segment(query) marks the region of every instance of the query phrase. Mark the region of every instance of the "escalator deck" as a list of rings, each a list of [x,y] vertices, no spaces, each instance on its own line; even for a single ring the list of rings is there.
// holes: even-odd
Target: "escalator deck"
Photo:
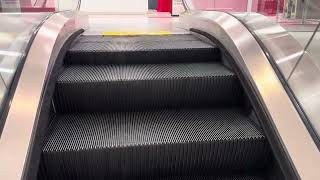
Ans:
[[[193,180],[259,180],[265,179],[259,174],[267,165],[272,155],[267,141],[262,131],[249,114],[244,93],[237,77],[222,61],[219,49],[215,45],[204,42],[192,35],[172,35],[167,36],[106,37],[96,36],[80,36],[72,44],[64,60],[64,69],[57,79],[53,101],[56,112],[52,116],[44,144],[39,168],[38,179],[149,179],[178,180],[182,179]]]

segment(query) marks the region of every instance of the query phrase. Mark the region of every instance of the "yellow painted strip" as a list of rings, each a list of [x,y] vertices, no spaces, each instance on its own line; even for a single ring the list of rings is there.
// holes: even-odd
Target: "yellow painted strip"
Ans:
[[[102,35],[105,36],[132,36],[147,35],[169,35],[173,34],[169,31],[158,31],[156,32],[103,32]]]
[[[9,38],[7,37],[14,38],[17,36],[17,33],[11,32],[1,32],[0,30],[0,37],[2,38],[6,37]]]

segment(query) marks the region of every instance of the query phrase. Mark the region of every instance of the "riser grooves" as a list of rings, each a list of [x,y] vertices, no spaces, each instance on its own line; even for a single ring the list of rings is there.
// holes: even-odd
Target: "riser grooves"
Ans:
[[[131,65],[121,66],[117,65],[107,66],[75,66],[67,68],[65,72],[59,78],[56,87],[55,100],[58,112],[99,112],[122,111],[131,111],[166,108],[193,107],[232,107],[241,105],[243,93],[237,78],[233,73],[219,64],[211,63],[199,63],[197,64],[136,65]]]
[[[261,157],[261,154],[270,155],[266,142],[251,142],[251,143],[240,141],[236,142],[204,143],[195,143],[183,145],[179,144],[173,145],[164,145],[123,148],[85,151],[81,151],[46,153],[42,154],[45,157],[42,165],[48,170],[45,174],[51,177],[55,177],[55,175],[60,175],[65,178],[70,179],[77,177],[81,177],[99,179],[99,177],[104,177],[115,178],[119,177],[128,178],[173,176],[194,175],[209,175],[223,173],[230,173],[247,172],[262,169],[269,159],[265,157]],[[230,153],[236,147],[238,152],[235,154]],[[258,150],[256,146],[260,147]]]
[[[161,37],[153,36],[127,37],[115,37],[81,36],[74,44],[69,51],[65,59],[65,64],[93,64],[97,65],[106,64],[146,64],[169,63],[196,62],[204,62],[220,60],[220,52],[218,48],[210,44],[203,42],[191,35],[176,35],[174,36]]]
[[[49,131],[46,144],[43,150],[43,158],[42,165],[49,176],[59,175],[72,179],[79,177],[94,178],[109,177],[114,178],[119,177],[128,178],[173,176],[203,174],[207,175],[228,172],[238,173],[256,170],[264,167],[271,156],[266,140],[260,130],[253,126],[242,112],[236,109],[204,109],[200,110],[186,109],[184,110],[168,110],[144,112],[126,112],[99,114],[77,114],[59,115],[54,119]]]
[[[214,49],[190,49],[188,50],[167,50],[151,51],[153,52],[147,51],[143,51],[135,52],[137,51],[129,52],[131,51],[123,52],[102,52],[104,51],[98,52],[68,52],[67,57],[65,60],[65,64],[72,65],[76,64],[79,65],[96,65],[119,64],[150,64],[173,63],[183,63],[190,62],[188,63],[197,62],[212,62],[220,60],[220,52]]]

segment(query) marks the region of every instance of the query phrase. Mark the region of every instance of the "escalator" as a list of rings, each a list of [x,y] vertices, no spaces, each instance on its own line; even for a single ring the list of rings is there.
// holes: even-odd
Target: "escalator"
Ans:
[[[50,123],[45,136],[38,173],[38,179],[128,179],[217,180],[251,180],[284,179],[272,152],[268,141],[262,129],[244,90],[237,76],[232,69],[219,47],[193,34],[184,35],[154,36],[134,36],[108,37],[81,35],[73,41],[65,56],[57,78],[51,108]]]

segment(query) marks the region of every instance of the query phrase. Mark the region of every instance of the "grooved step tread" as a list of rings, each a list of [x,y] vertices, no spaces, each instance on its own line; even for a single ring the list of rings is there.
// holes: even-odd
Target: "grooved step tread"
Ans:
[[[222,65],[218,63],[184,63],[182,64],[154,64],[132,65],[115,65],[93,66],[70,66],[66,68],[64,72],[60,75],[58,79],[58,83],[64,83],[62,82],[70,83],[77,82],[82,83],[114,81],[123,81],[146,80],[158,80],[177,79],[194,78],[209,77],[209,78],[229,76],[234,77],[234,73]]]
[[[201,174],[227,172],[239,172],[255,170],[264,167],[270,156],[270,151],[265,137],[239,109],[182,109],[180,110],[167,110],[144,112],[127,112],[96,114],[75,114],[57,115],[52,122],[43,151],[43,168],[53,177],[58,174],[64,177],[86,177],[90,178],[101,177],[159,177],[176,175]]]
[[[108,148],[114,148],[149,145],[173,144],[201,142],[228,141],[256,141],[265,140],[263,133],[253,125],[249,119],[237,109],[187,109],[185,110],[165,110],[145,112],[121,112],[115,113],[75,114],[59,115],[54,119],[54,123],[51,127],[49,134],[49,138],[45,146],[44,151],[65,151]]]
[[[230,176],[220,177],[202,176],[198,176],[182,177],[178,177],[162,178],[158,178],[155,180],[263,180],[265,179],[259,176],[245,175],[239,175],[237,176]]]
[[[112,37],[90,36],[80,36],[80,38],[74,42],[72,47],[68,50],[71,52],[112,52],[135,51],[156,51],[160,50],[167,49],[172,51],[180,49],[214,49],[215,47],[214,45],[204,42],[192,35],[171,35],[167,36],[144,36]]]
[[[80,36],[73,42],[75,43],[90,43],[109,42],[151,42],[149,41],[158,42],[178,41],[199,41],[199,38],[189,34],[179,34],[177,35],[157,36],[152,36],[148,35],[144,36],[143,35],[139,36],[102,36],[98,35]]]
[[[99,112],[137,110],[142,110],[158,108],[191,107],[204,107],[209,106],[230,107],[239,105],[242,100],[242,90],[236,75],[222,65],[215,63],[195,63],[187,64],[181,63],[179,64],[155,64],[133,65],[115,65],[93,66],[73,66],[67,67],[57,80],[55,99],[56,105],[59,112]]]
[[[184,176],[176,177],[158,178],[152,178],[150,179],[146,178],[140,179],[142,178],[136,178],[139,180],[264,180],[266,179],[259,176],[245,175],[240,175],[238,176],[227,176],[223,177],[209,176]],[[106,180],[104,179],[113,180],[133,180],[133,178],[112,178],[106,178],[103,177],[99,178],[95,178],[95,180]],[[48,177],[45,175],[40,174],[42,175],[39,178],[39,179],[44,180],[53,179],[50,177]],[[60,177],[60,180],[65,179],[61,177]],[[76,179],[80,179],[82,178],[78,178]],[[54,180],[56,180],[55,178]]]
[[[111,63],[120,64],[161,63],[165,62],[169,63],[182,62],[205,62],[220,59],[220,51],[216,46],[202,41],[192,35],[172,35],[168,36],[148,36],[126,37],[116,37],[82,36],[73,43],[67,54],[67,58],[65,59],[65,63],[70,64],[113,64]]]

